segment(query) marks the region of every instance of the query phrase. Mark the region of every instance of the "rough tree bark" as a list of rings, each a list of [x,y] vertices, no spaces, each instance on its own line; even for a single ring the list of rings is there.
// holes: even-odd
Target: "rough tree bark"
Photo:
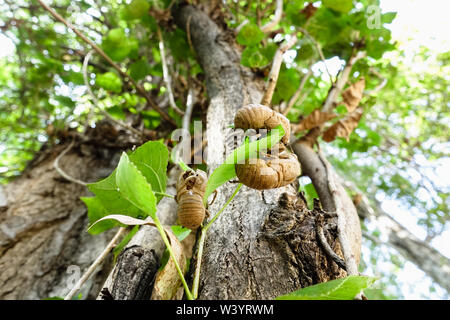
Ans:
[[[297,196],[292,186],[261,192],[244,187],[208,231],[203,258],[199,294],[199,299],[269,299],[309,285],[343,276],[344,272],[326,257],[316,240],[314,228],[315,215],[306,209],[304,202]],[[184,6],[174,10],[174,18],[179,27],[186,29],[188,19],[190,36],[199,61],[205,73],[207,89],[210,102],[208,110],[206,134],[209,142],[207,150],[207,164],[212,171],[223,162],[230,133],[229,127],[237,110],[245,104],[259,102],[262,96],[263,82],[247,69],[240,66],[240,57],[234,45],[234,38],[212,21],[206,13],[192,6]],[[234,183],[227,183],[218,190],[219,194],[214,204],[209,209],[211,213],[217,212],[231,195],[236,187]],[[327,234],[330,245],[339,251],[335,232]]]
[[[53,167],[54,160],[71,141],[47,148],[44,147],[20,177],[3,188],[3,202],[0,209],[0,299],[42,299],[53,296],[64,296],[70,289],[78,272],[84,272],[100,253],[114,233],[109,232],[94,237],[86,232],[88,223],[85,206],[78,198],[88,195],[87,189],[83,186],[67,181]],[[93,129],[83,142],[78,142],[60,161],[60,167],[70,175],[84,181],[94,181],[108,175],[118,162],[118,147],[104,147],[109,144],[120,145],[116,140],[118,132],[109,126],[98,125],[96,129]],[[83,287],[81,291],[83,298],[94,298],[106,276],[105,271],[110,268],[111,260],[106,262],[105,268],[100,268]],[[92,141],[88,136],[98,137]],[[131,144],[126,144],[122,147],[131,146]]]

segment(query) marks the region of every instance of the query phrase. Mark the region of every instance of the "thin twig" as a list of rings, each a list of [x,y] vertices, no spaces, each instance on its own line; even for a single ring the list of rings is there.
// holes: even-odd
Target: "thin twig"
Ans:
[[[186,25],[186,29],[188,44],[190,48],[191,52],[195,54],[195,51],[193,47],[191,36],[190,28],[190,24],[192,17],[192,15],[189,15],[189,17],[187,19]]]
[[[88,72],[88,66],[90,58],[94,51],[92,49],[85,57],[83,63],[83,67],[82,69],[84,81],[88,93],[91,97],[94,103],[94,107],[97,106],[102,114],[111,122],[120,126],[130,131],[140,137],[144,137],[144,133],[111,116],[108,112],[100,108],[100,102],[96,96],[91,89],[89,81]],[[88,116],[86,126],[87,127],[94,108],[90,108]]]
[[[88,74],[88,69],[89,61],[94,51],[90,50],[86,55],[84,58],[83,63],[82,70],[84,82],[88,92],[94,100],[95,104],[98,104],[96,100],[97,100],[96,96],[93,93],[90,87],[89,79]],[[90,124],[90,123],[94,109],[92,106],[89,110],[86,121],[85,127],[85,131],[86,131]]]
[[[105,259],[109,253],[115,246],[119,238],[123,235],[127,228],[122,227],[121,226],[118,231],[102,252],[92,264],[75,285],[71,290],[66,296],[63,300],[71,300],[79,290],[84,283],[86,282],[95,270]]]
[[[194,102],[195,94],[194,96],[194,91],[190,86],[189,88],[186,101],[186,109],[184,115],[182,119],[182,128],[186,130],[189,130],[189,126],[191,121],[191,118],[195,101]]]
[[[276,3],[276,8],[274,16],[274,18],[270,21],[261,27],[260,29],[265,33],[271,32],[274,27],[279,23],[282,17],[283,11],[283,0],[277,0]]]
[[[162,116],[163,119],[176,126],[175,121],[169,117],[167,113],[166,113],[161,109],[158,106],[149,95],[146,90],[124,71],[122,70],[120,66],[113,61],[104,51],[91,40],[84,35],[74,26],[41,0],[37,0],[45,10],[46,10],[56,19],[64,24],[70,29],[85,42],[88,44],[100,55],[126,80],[130,82],[136,89],[139,94],[144,97],[149,105]]]
[[[322,225],[324,220],[324,216],[322,214],[318,214],[316,218],[315,225],[316,233],[318,237],[320,243],[326,254],[341,268],[345,270],[346,270],[346,266],[344,261],[338,256],[330,246],[328,243],[326,238],[324,234],[323,227]]]
[[[271,102],[274,91],[276,86],[279,73],[283,59],[283,54],[293,46],[297,43],[297,36],[292,36],[287,42],[280,46],[276,52],[273,60],[271,69],[268,77],[268,81],[266,87],[263,98],[262,97],[261,104],[264,105],[269,106]]]
[[[369,95],[373,95],[377,93],[383,89],[387,83],[388,82],[387,78],[383,77],[379,72],[372,68],[370,68],[369,71],[378,77],[381,81],[379,85],[373,89],[369,91],[365,91],[364,94]]]
[[[298,88],[294,94],[290,99],[287,104],[286,108],[283,111],[283,115],[287,115],[293,106],[294,106],[303,90],[306,83],[312,72],[311,65],[308,69],[307,73],[303,76],[299,86]],[[306,96],[307,95],[303,95],[301,100],[303,100]]]
[[[235,30],[236,33],[239,33],[244,26],[250,22],[248,19],[246,19],[236,27]]]
[[[338,96],[347,82],[351,71],[354,64],[361,58],[365,57],[365,53],[361,51],[357,53],[353,53],[344,68],[340,76],[337,80],[333,85],[329,92],[325,101],[322,107],[322,112],[330,113],[334,109],[334,105]]]
[[[54,161],[53,166],[58,173],[67,180],[80,185],[85,186],[89,183],[77,179],[72,177],[65,172],[60,168],[59,163],[60,159],[66,155],[71,149],[74,146],[75,140],[72,140],[72,141],[66,149],[61,152]]]
[[[315,39],[315,38],[311,36],[307,30],[301,27],[297,27],[298,30],[311,40],[312,44],[313,43],[316,50],[319,55],[320,58],[325,67],[327,73],[330,79],[330,83],[333,83],[333,78],[329,70],[322,50],[319,44]]]
[[[170,106],[174,109],[175,112],[182,116],[184,115],[184,112],[180,109],[176,105],[173,93],[171,81],[171,77],[167,66],[167,61],[166,61],[164,44],[161,31],[158,25],[157,29],[157,33],[159,41],[159,46],[161,58],[163,73],[164,82],[165,82],[168,95],[169,101]]]
[[[192,292],[194,299],[196,299],[198,295],[199,282],[200,278],[201,265],[203,253],[204,244],[206,237],[206,230],[202,227],[201,234],[198,245],[197,257],[196,264],[196,268],[194,274],[194,278],[193,283]]]

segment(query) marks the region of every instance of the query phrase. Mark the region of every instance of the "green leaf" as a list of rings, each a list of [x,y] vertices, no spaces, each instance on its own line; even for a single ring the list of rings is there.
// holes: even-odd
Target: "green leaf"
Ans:
[[[125,33],[124,29],[120,28],[114,28],[109,31],[102,41],[102,47],[106,54],[111,58],[116,61],[120,61],[129,56],[136,58],[138,57],[138,48],[139,44],[137,39],[131,37]]]
[[[156,198],[153,192],[150,184],[149,184],[144,176],[130,160],[127,154],[124,152],[121,157],[117,168],[116,179],[118,190],[124,198],[147,215],[151,215],[152,219],[156,217]]]
[[[250,23],[248,23],[242,27],[237,36],[236,39],[238,43],[243,45],[250,46],[256,45],[263,39],[265,35],[256,24]]]
[[[336,108],[336,112],[340,115],[343,115],[349,112],[348,111],[348,110],[346,106],[342,104],[340,106],[339,104]]]
[[[158,141],[148,141],[139,147],[129,155],[129,158],[150,184],[153,190],[159,192],[164,193],[166,189],[167,179],[167,174],[166,176],[169,154],[167,147],[162,143]],[[158,202],[162,197],[161,195],[157,195]]]
[[[116,93],[120,93],[122,89],[122,83],[120,77],[113,72],[105,72],[107,73],[97,75],[96,80],[96,84],[106,90],[111,91]]]
[[[127,45],[127,37],[124,30],[120,28],[116,28],[110,30],[102,41],[102,47],[106,54],[114,60],[119,61],[123,60],[129,53],[131,49]]]
[[[392,23],[392,22],[395,18],[397,14],[397,12],[388,12],[386,13],[381,15],[381,22],[384,24],[388,24]]]
[[[133,217],[138,217],[142,214],[141,210],[125,199],[118,189],[116,182],[116,169],[112,172],[110,176],[96,183],[88,184],[88,189],[96,195],[99,199],[106,210],[107,213],[122,214],[127,215]]]
[[[172,225],[171,228],[174,234],[178,239],[180,242],[186,238],[191,232],[191,229],[186,228],[179,225]]]
[[[323,0],[322,3],[324,6],[333,10],[344,13],[348,13],[353,7],[353,1],[351,0]]]
[[[92,227],[88,229],[88,232],[94,235],[98,234],[114,227],[118,225],[115,221],[109,220],[102,221],[94,225],[94,223],[108,214],[99,197],[81,197],[81,199],[85,204],[88,210],[88,216],[90,224]]]
[[[146,0],[133,0],[130,4],[125,7],[126,8],[125,15],[128,20],[136,19],[140,19],[149,14],[148,9],[149,11],[150,5]]]
[[[249,46],[242,52],[241,59],[241,64],[248,67],[255,68],[262,67],[268,64],[270,62],[257,46]]]
[[[304,288],[286,295],[280,296],[275,299],[279,300],[353,300],[356,295],[373,284],[378,278],[363,276],[351,276],[322,283]]]
[[[135,80],[139,80],[150,74],[151,70],[151,67],[145,58],[139,60],[132,64],[131,63],[130,69],[129,67],[131,77]]]
[[[316,51],[311,42],[303,39],[300,42],[300,49],[297,51],[297,55],[295,59],[299,61],[302,61],[311,59],[312,57],[316,55]]]
[[[291,97],[296,91],[300,82],[300,77],[298,71],[293,68],[287,68],[283,67],[280,71],[272,103],[276,104],[283,100],[287,97]]]
[[[187,171],[191,169],[190,167],[186,165],[182,159],[181,158],[178,162],[178,164],[181,168],[183,171]]]
[[[215,169],[208,180],[204,197],[204,203],[206,203],[209,196],[219,187],[236,176],[235,169],[235,163],[244,163],[246,159],[256,158],[259,155],[259,151],[263,149],[268,150],[270,149],[281,140],[285,133],[284,129],[283,129],[281,125],[270,131],[270,132],[265,138],[249,143],[245,143],[236,149],[226,158],[225,162]]]
[[[123,110],[118,106],[115,106],[111,107],[106,110],[109,114],[115,118],[119,119],[124,120],[126,116]]]

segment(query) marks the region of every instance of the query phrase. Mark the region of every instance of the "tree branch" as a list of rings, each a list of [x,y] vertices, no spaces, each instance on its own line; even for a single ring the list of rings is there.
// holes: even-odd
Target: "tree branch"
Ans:
[[[56,19],[64,24],[70,29],[85,42],[90,45],[93,49],[107,61],[124,79],[129,81],[136,89],[138,93],[144,97],[149,105],[162,116],[162,118],[170,123],[176,127],[176,124],[163,110],[159,108],[149,95],[145,89],[140,85],[117,65],[104,51],[91,40],[85,36],[74,26],[41,0],[37,0],[45,10],[46,10]]]
[[[287,115],[291,109],[295,104],[299,98],[301,93],[303,90],[306,83],[312,72],[311,65],[308,69],[307,73],[303,76],[299,86],[298,88],[294,94],[289,100],[286,107],[283,111],[283,115]],[[299,100],[301,101],[307,96],[303,94],[302,99]]]
[[[84,186],[86,186],[88,183],[77,179],[72,177],[62,170],[59,166],[59,162],[62,157],[70,151],[73,146],[75,142],[75,138],[65,150],[64,150],[58,155],[53,164],[54,169],[63,177],[69,181]]]
[[[270,21],[264,25],[260,28],[262,32],[267,33],[272,31],[274,27],[278,24],[282,17],[283,11],[283,0],[277,0],[276,3],[276,8],[274,18]]]
[[[261,101],[261,104],[264,105],[269,106],[271,102],[274,91],[276,86],[279,73],[283,59],[283,54],[293,46],[297,43],[297,37],[293,35],[287,42],[280,46],[276,52],[274,57],[266,86],[265,92]]]
[[[365,56],[365,52],[358,52],[352,55],[343,70],[341,75],[333,86],[332,86],[322,107],[322,112],[330,112],[334,109],[337,98],[341,92],[343,88],[347,82],[351,71],[353,66],[357,61]]]
[[[189,130],[189,125],[191,120],[191,116],[192,114],[195,101],[194,100],[195,97],[193,88],[189,86],[186,102],[186,110],[183,117],[182,122],[182,128],[186,130]]]
[[[176,105],[173,93],[170,74],[167,65],[167,61],[166,61],[164,44],[161,31],[158,25],[157,29],[157,33],[159,41],[159,46],[161,58],[163,73],[164,83],[165,81],[170,106],[173,108],[175,112],[182,116],[184,115],[184,112]]]
[[[325,67],[327,73],[330,79],[330,83],[333,83],[333,79],[331,74],[327,66],[325,58],[322,50],[320,46],[316,40],[311,36],[307,30],[301,27],[298,27],[296,28],[312,41],[314,45],[317,52],[318,53],[321,60]]]

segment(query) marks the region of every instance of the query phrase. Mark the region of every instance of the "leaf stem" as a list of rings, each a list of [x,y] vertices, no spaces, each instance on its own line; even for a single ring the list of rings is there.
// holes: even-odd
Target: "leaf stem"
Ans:
[[[193,298],[196,299],[198,295],[199,282],[200,278],[201,263],[203,252],[204,245],[206,237],[206,233],[209,228],[234,198],[242,186],[242,183],[239,183],[231,197],[227,201],[224,205],[206,225],[206,226],[202,227],[201,234],[199,241],[198,250],[197,255],[196,268],[194,276],[192,292],[193,294]]]
[[[160,233],[161,236],[174,263],[185,290],[188,300],[193,300],[193,297],[190,291],[186,281],[184,277],[183,271],[181,269],[175,256],[168,238],[167,237],[166,233],[159,220],[157,217],[153,218],[153,219],[157,228]]]
[[[236,195],[242,186],[244,184],[240,183],[239,183],[235,190],[233,194],[224,205],[216,214],[208,223],[207,225],[202,228],[206,231],[219,216],[229,204],[233,199]]]
[[[163,195],[161,196],[172,198],[172,199],[176,197],[175,196],[161,192],[156,191],[152,191],[157,195]]]

